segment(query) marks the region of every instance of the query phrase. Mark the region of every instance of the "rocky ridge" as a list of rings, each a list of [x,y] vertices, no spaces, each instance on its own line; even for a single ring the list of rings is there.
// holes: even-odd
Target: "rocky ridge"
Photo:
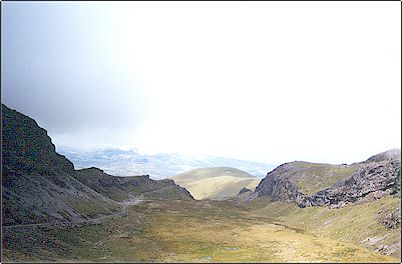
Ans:
[[[98,178],[103,172],[96,168],[92,168],[87,170],[75,171],[72,163],[63,156],[56,153],[55,147],[45,129],[41,128],[33,119],[7,107],[2,103],[2,225],[34,224],[39,223],[61,221],[79,221],[119,212],[122,208],[118,202],[139,193],[146,188],[149,193],[149,197],[164,198],[192,199],[190,194],[169,180],[161,181],[155,181],[145,177],[126,177],[120,178],[105,174]],[[137,186],[137,190],[128,190],[133,186]],[[115,187],[121,183],[122,187]],[[112,197],[111,193],[118,194]],[[152,191],[157,191],[153,196]],[[97,184],[89,184],[94,181]],[[117,188],[115,193],[113,188]]]
[[[239,195],[243,193],[251,192],[253,191],[248,188],[244,187],[243,187],[238,194],[239,194]]]
[[[194,199],[186,189],[175,184],[173,180],[166,179],[160,180],[154,180],[150,179],[149,175],[121,177],[109,175],[102,170],[94,167],[78,170],[75,172],[74,177],[81,182],[105,196],[117,201],[122,201],[130,198],[130,196],[149,195],[154,194],[155,198],[164,199]]]
[[[366,197],[374,199],[380,198],[393,192],[396,187],[396,177],[400,168],[400,159],[392,158],[364,163],[363,163],[361,168],[349,178],[347,180],[339,182],[324,190],[320,191],[313,195],[305,197],[298,205],[302,207],[311,206],[323,206],[327,205],[340,206],[355,202],[358,200]]]
[[[372,199],[377,199],[383,196],[388,195],[398,189],[397,179],[397,175],[400,175],[400,150],[391,150],[371,157],[367,160],[363,162],[350,165],[327,165],[328,167],[335,166],[343,166],[348,170],[347,166],[353,166],[358,169],[348,175],[347,174],[341,175],[344,179],[335,183],[324,189],[312,194],[307,194],[301,191],[300,185],[295,179],[302,173],[299,167],[292,163],[283,164],[267,174],[267,175],[256,188],[255,196],[271,195],[274,199],[286,202],[293,202],[297,204],[301,207],[314,206],[322,206],[341,207],[365,198]]]

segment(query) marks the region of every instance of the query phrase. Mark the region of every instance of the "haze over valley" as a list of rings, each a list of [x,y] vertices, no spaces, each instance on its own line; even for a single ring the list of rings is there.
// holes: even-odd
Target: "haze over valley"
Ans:
[[[261,178],[265,177],[266,173],[276,167],[270,164],[258,162],[247,161],[229,158],[203,155],[167,154],[157,154],[151,155],[143,154],[135,150],[126,150],[109,148],[105,149],[101,149],[83,150],[75,148],[67,148],[59,148],[58,152],[64,155],[68,158],[75,164],[76,168],[86,168],[94,166],[101,168],[106,172],[116,176],[137,175],[149,174],[152,179],[161,179],[169,177],[194,169],[208,167],[218,167],[223,166],[230,167],[234,167],[247,172],[254,176]]]
[[[1,194],[2,263],[29,262],[120,263],[124,262],[265,263],[401,263],[401,11],[399,2],[273,2],[243,1],[221,2],[6,2],[1,2],[2,90],[1,114],[2,134]]]

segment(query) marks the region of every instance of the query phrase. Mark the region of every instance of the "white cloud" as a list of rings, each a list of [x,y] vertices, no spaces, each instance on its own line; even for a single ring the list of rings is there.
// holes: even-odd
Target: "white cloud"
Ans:
[[[401,124],[401,85],[400,81],[401,13],[399,4],[390,2],[319,2],[288,3],[270,2],[168,2],[121,2],[100,4],[96,10],[89,4],[81,9],[88,11],[75,14],[75,24],[88,27],[91,33],[80,38],[80,44],[91,47],[94,63],[100,67],[108,66],[107,77],[118,79],[110,82],[122,84],[105,93],[110,106],[122,104],[121,113],[137,113],[130,126],[116,125],[116,129],[108,128],[107,132],[89,131],[87,136],[78,133],[54,134],[55,141],[61,144],[72,144],[80,138],[90,145],[108,144],[135,147],[146,152],[182,152],[221,155],[271,163],[280,163],[295,160],[336,163],[359,161],[386,149],[400,146]],[[127,123],[127,116],[120,119]],[[103,97],[102,90],[96,96]],[[80,4],[74,4],[79,10]]]

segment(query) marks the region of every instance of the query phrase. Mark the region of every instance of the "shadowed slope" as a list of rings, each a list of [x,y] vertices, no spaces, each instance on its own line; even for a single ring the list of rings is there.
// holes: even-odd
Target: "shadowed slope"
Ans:
[[[192,199],[191,195],[183,188],[178,187],[172,180],[155,181],[145,177],[117,177],[109,175],[98,169],[93,168],[75,171],[72,163],[63,156],[56,153],[55,147],[46,131],[42,128],[32,119],[2,104],[2,221],[3,225],[29,224],[59,221],[77,221],[112,214],[121,210],[121,205],[115,201],[125,200],[140,193],[147,192],[148,197],[163,199]]]
[[[132,196],[144,195],[150,198],[167,199],[193,199],[190,193],[186,189],[176,185],[173,180],[166,179],[162,180],[151,180],[148,175],[125,177],[112,176],[105,173],[100,169],[92,167],[87,169],[77,170],[74,175],[75,178],[100,193],[116,201],[122,201],[128,199]]]
[[[47,134],[46,130],[40,128],[34,120],[2,105],[2,206],[2,221],[3,225],[25,224],[61,220],[77,220],[89,218],[103,214],[110,214],[120,209],[119,205],[89,188],[72,177],[74,170],[73,164],[64,157],[55,152],[55,148]]]

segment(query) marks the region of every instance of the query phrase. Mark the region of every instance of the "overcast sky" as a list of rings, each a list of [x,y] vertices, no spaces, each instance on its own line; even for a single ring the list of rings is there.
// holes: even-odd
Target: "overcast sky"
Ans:
[[[33,118],[47,130],[57,147],[100,148],[104,147],[135,148],[144,153],[175,153],[209,154],[277,164],[295,160],[335,163],[349,163],[363,160],[374,154],[392,148],[401,148],[401,10],[399,2],[113,2],[35,3],[3,2],[2,7],[2,102]]]

